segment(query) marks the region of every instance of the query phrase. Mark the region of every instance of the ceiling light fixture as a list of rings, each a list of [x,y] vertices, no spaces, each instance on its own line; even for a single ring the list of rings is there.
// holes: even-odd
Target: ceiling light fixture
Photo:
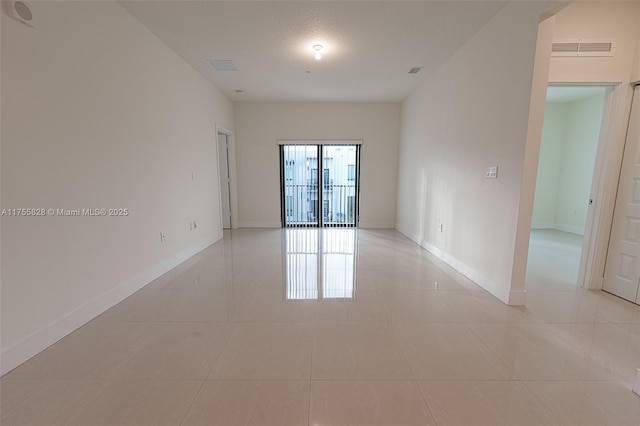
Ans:
[[[321,51],[323,48],[323,46],[319,44],[317,44],[313,46],[314,51],[315,49],[315,54],[314,56],[316,60],[321,60],[322,56]]]

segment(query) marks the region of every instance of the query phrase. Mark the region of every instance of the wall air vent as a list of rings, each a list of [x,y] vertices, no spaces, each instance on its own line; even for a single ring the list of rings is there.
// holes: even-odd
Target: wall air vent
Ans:
[[[410,69],[408,73],[411,74],[416,74],[423,68],[421,67],[414,67]]]
[[[234,63],[230,60],[210,60],[209,62],[216,70],[221,71],[238,71],[238,70]]]
[[[589,57],[608,56],[614,56],[615,46],[615,39],[564,39],[562,40],[555,40],[552,45],[552,49],[551,56]]]

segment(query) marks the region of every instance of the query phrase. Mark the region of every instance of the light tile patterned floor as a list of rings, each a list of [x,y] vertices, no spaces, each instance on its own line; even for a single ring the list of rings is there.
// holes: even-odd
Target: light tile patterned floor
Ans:
[[[640,367],[640,307],[605,293],[585,291],[572,284],[580,239],[546,232],[533,233],[526,308],[506,306],[393,230],[276,230],[227,231],[223,239],[0,379],[0,425],[300,425],[318,426],[333,425],[640,425],[640,397],[630,391],[635,369]]]

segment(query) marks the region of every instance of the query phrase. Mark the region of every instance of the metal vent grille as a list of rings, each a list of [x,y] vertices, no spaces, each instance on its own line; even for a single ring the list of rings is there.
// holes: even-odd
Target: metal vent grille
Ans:
[[[580,44],[578,42],[572,43],[574,42],[558,42],[552,44],[552,53],[575,53],[579,52],[579,48]]]
[[[580,56],[585,57],[608,56],[614,56],[615,48],[615,39],[600,39],[596,40],[592,39],[572,39],[570,40],[557,40],[553,42],[551,56]]]
[[[230,60],[212,60],[208,62],[217,70],[220,71],[236,71],[238,70],[234,63]]]
[[[580,43],[580,52],[608,52],[606,53],[612,52],[613,46],[612,42],[595,42],[591,43]]]

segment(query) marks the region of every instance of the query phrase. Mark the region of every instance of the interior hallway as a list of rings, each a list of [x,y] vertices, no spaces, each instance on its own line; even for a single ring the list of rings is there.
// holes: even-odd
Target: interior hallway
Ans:
[[[395,231],[243,229],[225,233],[224,239],[160,278],[0,379],[3,426],[33,424],[118,425],[232,425],[239,424],[336,425],[510,424],[517,425],[594,424],[636,425],[640,415],[640,398],[630,391],[640,350],[640,307],[605,293],[552,285],[530,274],[527,307],[508,307]]]

